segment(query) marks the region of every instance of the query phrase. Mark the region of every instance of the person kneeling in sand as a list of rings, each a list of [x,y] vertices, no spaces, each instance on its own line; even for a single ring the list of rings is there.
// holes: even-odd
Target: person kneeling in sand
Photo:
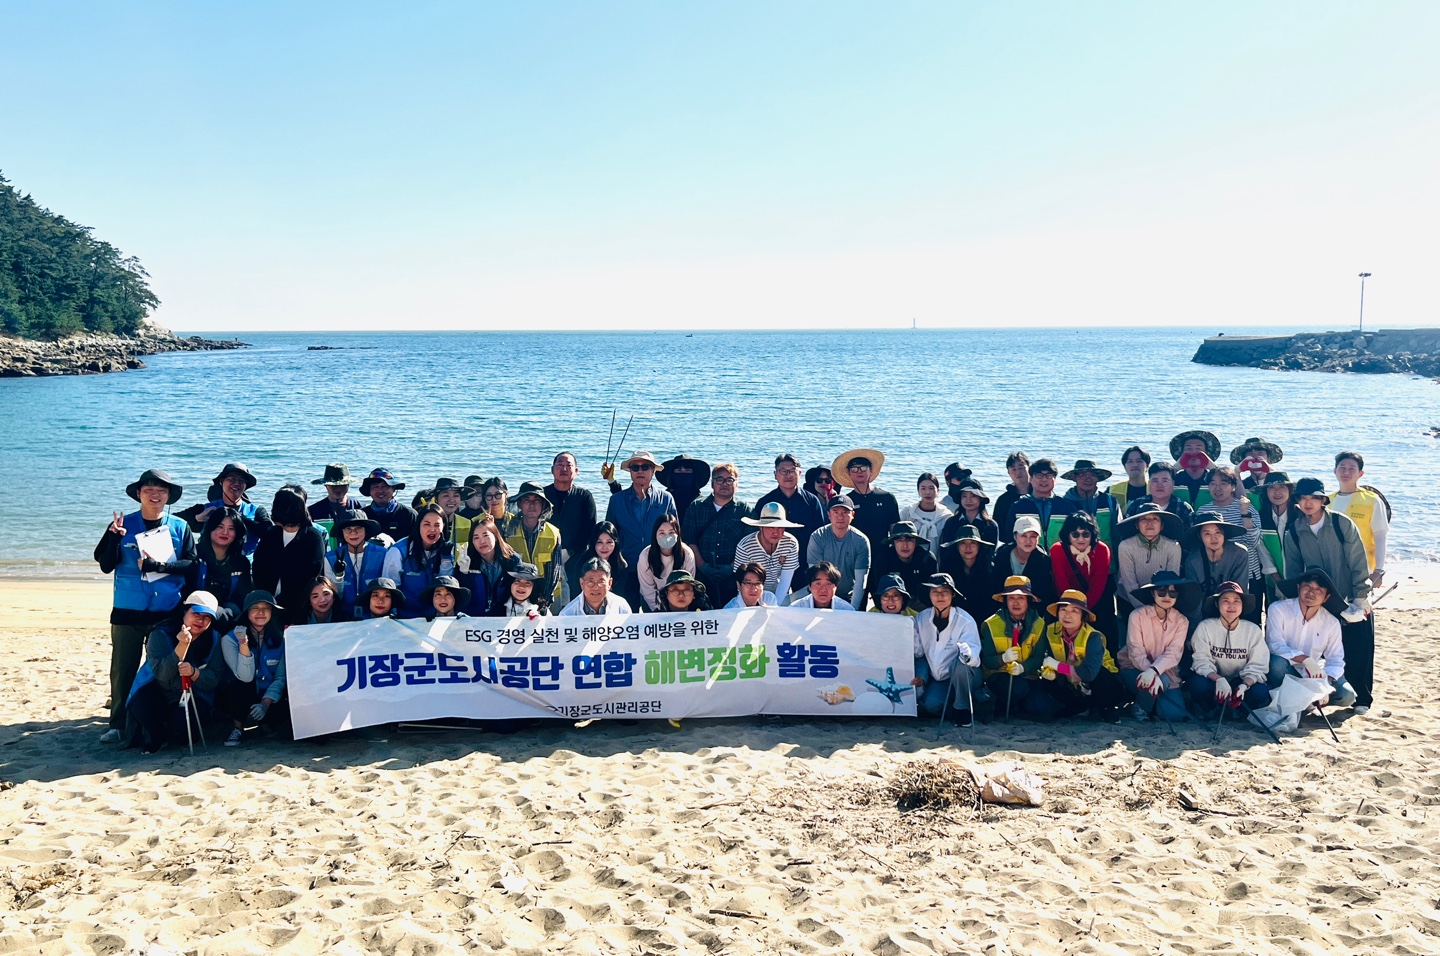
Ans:
[[[1091,715],[1112,723],[1119,721],[1119,709],[1125,699],[1117,668],[1107,648],[1104,635],[1090,626],[1096,616],[1089,611],[1086,595],[1078,590],[1067,590],[1048,608],[1049,614],[1059,620],[1046,628],[1045,639],[1038,650],[1046,655],[1042,662],[1040,676],[1026,702],[1026,712],[1036,718],[1069,717],[1089,711]]]
[[[915,677],[912,682],[917,688],[917,706],[921,715],[942,716],[948,709],[959,726],[969,727],[976,715],[971,710],[971,697],[983,721],[988,722],[992,712],[991,699],[980,678],[980,642],[977,625],[969,614],[955,604],[958,594],[949,575],[935,572],[926,582],[931,606],[916,616],[914,635]]]
[[[1022,575],[1011,575],[1006,578],[1004,587],[992,598],[1001,604],[1001,610],[983,622],[982,659],[986,685],[995,702],[1004,702],[1006,715],[1011,714],[1017,705],[1022,708],[1031,691],[1031,682],[1039,676],[1043,654],[1034,652],[1044,635],[1044,622],[1036,608],[1039,600],[1032,590],[1030,579]]]
[[[592,557],[583,563],[579,580],[580,595],[563,608],[557,616],[602,616],[610,614],[631,614],[632,609],[629,603],[620,595],[610,592],[613,580],[609,563],[602,558]]]
[[[269,591],[253,590],[246,595],[240,624],[219,640],[224,665],[217,693],[217,710],[232,720],[233,728],[223,744],[228,747],[238,746],[242,742],[246,726],[263,725],[287,738],[291,736],[288,702],[285,701],[284,629],[276,612],[283,610]]]
[[[1191,706],[1202,719],[1212,718],[1220,708],[1234,700],[1242,700],[1253,708],[1265,706],[1270,701],[1270,692],[1266,680],[1270,667],[1271,654],[1259,626],[1244,617],[1258,599],[1256,595],[1246,593],[1238,583],[1228,581],[1220,584],[1217,592],[1206,598],[1203,617],[1191,638],[1193,674],[1187,684]]]
[[[145,754],[153,754],[184,732],[184,723],[190,716],[178,708],[187,687],[195,695],[197,712],[202,720],[207,717],[218,680],[218,670],[213,665],[217,643],[212,625],[219,613],[217,599],[209,592],[196,590],[185,599],[184,613],[155,627],[150,633],[146,646],[146,658],[126,704],[131,745],[137,740]]]
[[[1339,615],[1346,607],[1324,569],[1311,567],[1292,582],[1282,582],[1281,590],[1298,596],[1273,603],[1267,612],[1266,641],[1270,651],[1269,684],[1277,689],[1287,675],[1316,679],[1326,679],[1333,687],[1333,694],[1321,706],[1331,703],[1340,707],[1353,706],[1358,696],[1345,677],[1345,657]]]
[[[1156,715],[1173,721],[1189,719],[1182,695],[1179,667],[1183,657],[1189,620],[1177,607],[1181,586],[1190,582],[1174,571],[1161,570],[1155,573],[1148,584],[1135,589],[1134,597],[1141,605],[1129,614],[1127,642],[1118,654],[1122,686],[1134,696],[1132,716],[1143,722]]]

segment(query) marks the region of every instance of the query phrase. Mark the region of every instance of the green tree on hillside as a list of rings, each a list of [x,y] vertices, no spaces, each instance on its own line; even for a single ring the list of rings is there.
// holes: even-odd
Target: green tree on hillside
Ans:
[[[159,301],[147,284],[148,275],[135,257],[126,257],[110,243],[95,238],[90,227],[80,226],[39,206],[30,195],[22,195],[0,174],[0,331],[16,336],[34,338],[56,338],[83,331],[129,333],[137,331]]]

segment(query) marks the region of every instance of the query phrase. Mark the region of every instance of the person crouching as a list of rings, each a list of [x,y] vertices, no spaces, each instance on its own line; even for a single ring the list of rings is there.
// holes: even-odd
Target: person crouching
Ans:
[[[968,727],[973,723],[971,700],[982,713],[982,719],[988,721],[991,711],[990,696],[980,679],[980,643],[977,625],[971,616],[956,605],[958,593],[949,574],[935,573],[925,582],[930,598],[930,607],[918,613],[914,627],[915,686],[919,713],[928,716],[943,716],[948,710],[959,726]]]
[[[1191,706],[1204,720],[1213,717],[1220,707],[1241,699],[1253,708],[1269,704],[1270,693],[1267,681],[1272,656],[1260,627],[1244,617],[1257,600],[1257,596],[1246,592],[1237,582],[1220,583],[1216,593],[1206,599],[1203,618],[1191,638],[1193,674],[1187,684]]]
[[[237,747],[243,740],[246,727],[262,725],[286,738],[292,737],[288,704],[285,700],[284,628],[277,613],[283,610],[269,591],[253,590],[245,597],[240,624],[219,640],[224,665],[217,693],[217,710],[231,719],[233,727],[223,745]]]
[[[217,599],[207,591],[194,591],[185,600],[182,613],[158,625],[151,631],[146,643],[146,661],[137,677],[126,705],[131,745],[138,743],[145,754],[153,754],[184,732],[185,713],[178,708],[187,684],[196,698],[197,710],[202,716],[208,713],[218,679],[218,670],[211,664],[217,645],[212,625],[219,613]]]
[[[1067,590],[1047,610],[1057,621],[1047,627],[1039,650],[1047,655],[1042,660],[1040,676],[1026,702],[1026,712],[1036,718],[1071,717],[1089,711],[1091,715],[1112,723],[1119,721],[1119,711],[1124,695],[1117,668],[1106,646],[1104,635],[1090,626],[1096,616],[1089,611],[1086,595],[1079,590]]]

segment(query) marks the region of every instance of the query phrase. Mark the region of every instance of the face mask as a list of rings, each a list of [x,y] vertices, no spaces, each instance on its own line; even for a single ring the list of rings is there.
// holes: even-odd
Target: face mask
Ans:
[[[657,542],[661,548],[666,550],[674,548],[678,541],[678,536],[671,534],[666,534],[658,537]]]

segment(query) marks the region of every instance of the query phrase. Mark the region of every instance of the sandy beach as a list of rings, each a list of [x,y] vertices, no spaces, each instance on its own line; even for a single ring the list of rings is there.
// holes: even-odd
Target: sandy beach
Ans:
[[[1277,746],[1258,731],[1238,726],[1212,745],[1211,727],[1135,725],[997,723],[968,732],[917,721],[725,720],[553,727],[506,736],[476,732],[391,733],[377,728],[294,745],[262,740],[194,755],[171,749],[153,757],[103,746],[110,590],[103,580],[0,583],[0,952],[27,953],[611,953],[1440,953],[1440,821],[1427,820],[1440,795],[1440,727],[1433,690],[1404,682],[1440,669],[1440,578],[1432,568],[1395,568],[1400,587],[1379,611],[1377,706],[1366,716],[1337,713],[1338,746],[1317,719]],[[1048,784],[1044,807],[899,811],[889,787],[910,762],[1020,760]]]

